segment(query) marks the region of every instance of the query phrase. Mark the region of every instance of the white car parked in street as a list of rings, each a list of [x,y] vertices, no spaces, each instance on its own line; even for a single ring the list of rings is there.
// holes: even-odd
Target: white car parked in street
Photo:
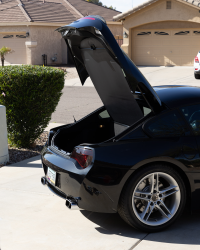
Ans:
[[[194,60],[194,76],[196,79],[200,79],[200,62],[199,64],[200,58],[200,50]]]

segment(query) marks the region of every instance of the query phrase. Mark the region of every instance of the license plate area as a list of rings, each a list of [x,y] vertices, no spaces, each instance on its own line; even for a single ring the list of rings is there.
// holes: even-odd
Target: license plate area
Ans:
[[[48,166],[47,174],[47,178],[48,182],[49,182],[54,185],[56,184],[56,172],[50,168]]]

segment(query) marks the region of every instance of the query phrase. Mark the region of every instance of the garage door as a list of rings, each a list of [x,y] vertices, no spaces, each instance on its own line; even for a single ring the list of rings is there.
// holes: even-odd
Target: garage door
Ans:
[[[197,54],[200,49],[200,30],[189,29],[185,30],[138,30],[140,29],[132,31],[132,59],[136,65],[162,65],[167,66],[174,65],[185,66],[189,66],[193,65],[194,58]]]
[[[12,49],[12,53],[7,54],[5,58],[5,64],[26,64],[26,45],[25,47],[26,35],[24,34],[12,34],[5,33],[7,34],[0,34],[0,48],[2,48],[4,46],[9,47]]]

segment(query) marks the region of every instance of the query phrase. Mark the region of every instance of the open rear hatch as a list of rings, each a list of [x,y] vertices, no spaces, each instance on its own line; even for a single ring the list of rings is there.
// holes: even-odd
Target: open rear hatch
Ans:
[[[139,120],[143,117],[143,113],[136,100],[135,99],[135,95],[138,90],[141,94],[149,107],[153,112],[159,112],[161,109],[161,102],[156,93],[146,79],[130,59],[120,48],[111,32],[102,18],[98,16],[87,16],[76,21],[70,24],[57,29],[62,35],[65,40],[70,52],[72,55],[81,81],[83,85],[88,76],[90,77],[110,117],[109,117],[114,125],[130,126]],[[87,140],[81,142],[90,142],[85,138]]]
[[[99,95],[107,110],[113,119],[115,121],[129,126],[140,119],[143,115],[135,99],[133,94],[137,90],[142,93],[152,111],[157,112],[161,106],[161,102],[158,96],[146,79],[130,59],[120,48],[111,32],[102,18],[98,16],[87,16],[76,21],[70,24],[57,29],[61,33],[65,40],[74,59],[75,64],[83,85],[89,75]]]

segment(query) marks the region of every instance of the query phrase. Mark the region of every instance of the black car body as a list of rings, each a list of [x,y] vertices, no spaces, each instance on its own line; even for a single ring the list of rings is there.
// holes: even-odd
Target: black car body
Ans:
[[[200,88],[185,86],[161,86],[153,88],[125,53],[121,50],[105,22],[99,16],[87,16],[69,25],[59,28],[71,52],[82,83],[90,76],[104,106],[95,111],[77,122],[52,129],[49,134],[48,141],[42,152],[42,162],[45,175],[42,179],[42,184],[47,184],[50,189],[66,200],[66,205],[70,208],[84,209],[96,212],[111,213],[119,212],[123,219],[133,226],[146,231],[156,231],[164,228],[174,222],[183,210],[187,199],[192,211],[199,209],[200,203],[198,199],[200,191],[200,162],[199,158],[200,138],[199,122],[200,118]],[[139,199],[144,208],[140,211],[136,203]],[[171,191],[166,191],[169,185]],[[141,190],[138,196],[136,190]],[[155,214],[159,213],[158,220]],[[173,197],[168,201],[168,196]]]

